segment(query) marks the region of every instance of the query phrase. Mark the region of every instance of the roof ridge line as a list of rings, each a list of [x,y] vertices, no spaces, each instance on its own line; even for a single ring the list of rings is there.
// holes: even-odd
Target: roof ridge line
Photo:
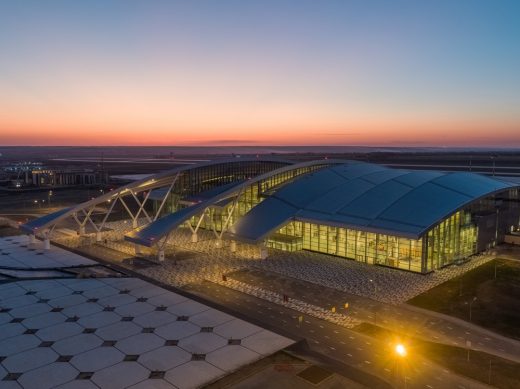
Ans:
[[[386,209],[378,213],[374,218],[379,218],[379,214],[380,215],[397,202],[405,195],[409,194],[412,191],[419,188],[428,183],[431,182],[431,179],[415,187],[396,181],[400,184],[410,187],[411,190],[407,192],[402,196],[397,199],[387,206]],[[392,219],[382,218],[384,220],[395,222]],[[408,172],[408,173],[403,175],[405,175],[410,174],[415,172],[409,171]],[[391,179],[392,181],[396,179],[395,178],[401,177],[403,176],[398,176]],[[434,179],[438,178],[439,176],[435,177]],[[414,224],[410,224],[408,225],[412,225],[416,226]],[[402,223],[405,224],[409,224],[407,223]]]
[[[363,180],[361,177],[360,179],[368,183],[373,185],[372,188],[369,189],[361,194],[360,194],[347,203],[350,204],[354,201],[361,197],[361,196],[366,195],[367,192],[375,188],[382,183],[375,184],[367,180]],[[389,181],[393,181],[396,177],[394,177],[387,180],[381,182],[384,183],[385,183]],[[398,201],[398,199],[396,200],[389,205],[391,205]],[[346,205],[341,208],[342,209],[344,208],[349,205]],[[406,173],[402,175],[405,175],[409,173]],[[411,187],[412,190],[415,188]],[[341,214],[344,215],[349,215],[347,214]],[[402,185],[407,186],[407,185],[402,184]],[[381,213],[380,211],[379,215]],[[337,213],[339,212],[334,212]],[[369,220],[371,219],[366,219]]]

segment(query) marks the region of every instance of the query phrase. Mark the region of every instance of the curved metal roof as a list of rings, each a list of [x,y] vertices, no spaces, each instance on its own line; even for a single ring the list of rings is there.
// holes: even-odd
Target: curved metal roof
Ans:
[[[466,205],[482,197],[501,191],[519,186],[512,183],[477,174],[462,172],[412,171],[388,168],[383,166],[355,161],[350,161],[344,164],[333,166],[301,177],[282,187],[271,196],[263,201],[231,227],[230,236],[243,241],[258,242],[287,223],[292,220],[306,221],[367,231],[404,236],[417,239],[439,222]]]

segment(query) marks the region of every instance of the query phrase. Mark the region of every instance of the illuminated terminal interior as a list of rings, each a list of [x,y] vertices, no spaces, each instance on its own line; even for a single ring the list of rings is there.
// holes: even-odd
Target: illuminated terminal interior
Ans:
[[[425,273],[462,261],[503,241],[505,235],[518,228],[520,217],[518,185],[503,179],[464,172],[444,172],[395,169],[358,161],[324,160],[295,163],[277,159],[235,159],[182,167],[137,182],[94,200],[35,220],[21,227],[29,233],[47,233],[59,221],[80,211],[92,209],[100,204],[133,196],[146,214],[155,215],[138,227],[134,218],[134,228],[125,235],[125,240],[139,245],[161,249],[173,230],[183,227],[192,229],[193,242],[197,242],[197,230],[202,229],[214,231],[216,240],[235,251],[239,244],[257,246],[262,259],[267,257],[270,250],[296,251],[307,250],[365,263]]]

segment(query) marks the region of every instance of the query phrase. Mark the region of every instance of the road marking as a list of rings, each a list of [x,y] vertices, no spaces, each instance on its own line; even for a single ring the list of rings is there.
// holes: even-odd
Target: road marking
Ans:
[[[340,340],[340,344],[346,345],[345,344],[345,342],[341,341]]]
[[[334,347],[330,346],[328,347],[332,350],[336,350]]]
[[[352,354],[348,353],[347,355],[348,357],[352,357]]]
[[[365,360],[364,363],[369,364],[371,364],[371,362],[367,360]]]

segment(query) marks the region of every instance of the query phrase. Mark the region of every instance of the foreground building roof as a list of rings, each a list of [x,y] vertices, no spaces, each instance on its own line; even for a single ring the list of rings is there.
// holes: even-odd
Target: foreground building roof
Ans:
[[[344,164],[333,166],[299,177],[276,191],[233,225],[229,234],[231,238],[252,243],[260,241],[292,220],[304,221],[408,237],[417,239],[436,224],[466,205],[483,197],[519,186],[502,180],[477,174],[462,172],[414,171],[394,169],[378,165],[354,161],[350,161]]]

